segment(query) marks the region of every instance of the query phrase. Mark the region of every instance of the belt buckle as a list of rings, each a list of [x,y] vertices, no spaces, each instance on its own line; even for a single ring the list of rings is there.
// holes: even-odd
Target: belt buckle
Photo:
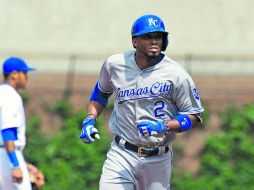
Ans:
[[[144,150],[146,150],[146,148],[142,147],[138,147],[138,156],[142,157],[146,157],[147,155],[148,154],[144,154],[143,151]]]

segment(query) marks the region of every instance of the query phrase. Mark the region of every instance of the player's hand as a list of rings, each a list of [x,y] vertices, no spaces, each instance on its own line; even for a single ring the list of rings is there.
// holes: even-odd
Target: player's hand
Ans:
[[[12,171],[12,178],[13,182],[18,183],[22,183],[23,179],[23,175],[22,171],[20,167],[16,167],[18,168],[13,168]]]
[[[167,128],[162,120],[153,121],[147,120],[137,120],[136,123],[138,129],[142,136],[157,136],[159,132],[160,133],[164,133],[165,132]]]
[[[37,188],[35,189],[40,190],[42,189],[42,188],[45,184],[45,178],[42,172],[35,166],[31,164],[27,163],[27,167],[29,172],[29,177],[32,184],[33,186],[34,184]]]
[[[82,130],[80,136],[81,141],[85,143],[89,144],[95,141],[95,138],[100,139],[98,130],[94,127],[95,123],[95,119],[93,118],[85,118],[83,121],[82,126]]]

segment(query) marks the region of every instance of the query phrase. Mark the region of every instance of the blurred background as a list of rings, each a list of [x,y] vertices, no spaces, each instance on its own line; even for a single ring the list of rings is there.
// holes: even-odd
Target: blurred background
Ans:
[[[108,56],[133,49],[131,42],[131,26],[135,19],[144,14],[150,13],[159,15],[164,22],[169,35],[169,45],[164,54],[182,64],[194,79],[206,111],[203,115],[205,126],[180,135],[174,144],[174,169],[172,179],[172,189],[182,190],[187,189],[217,189],[254,189],[254,184],[252,180],[254,163],[253,125],[254,121],[254,34],[254,2],[250,0],[239,1],[235,0],[159,0],[155,1],[139,0],[72,0],[46,0],[42,1],[34,0],[0,0],[0,59],[1,63],[10,56],[17,56],[23,58],[31,66],[35,67],[37,71],[29,74],[29,82],[26,91],[21,91],[26,107],[28,131],[28,141],[26,151],[29,160],[41,168],[46,176],[45,190],[70,189],[98,189],[98,182],[103,162],[112,137],[108,127],[108,118],[112,109],[111,102],[98,123],[98,127],[103,135],[102,139],[92,145],[84,145],[79,140],[80,124],[85,112],[89,97],[96,81],[103,62]]]

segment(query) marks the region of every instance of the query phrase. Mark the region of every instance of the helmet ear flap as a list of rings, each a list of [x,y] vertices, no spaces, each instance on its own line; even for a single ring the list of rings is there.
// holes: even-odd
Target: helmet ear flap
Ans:
[[[168,34],[166,33],[164,34],[163,35],[163,40],[162,51],[165,51],[168,45]]]
[[[132,44],[135,49],[136,49],[135,42],[136,38],[135,40],[135,36],[133,37],[132,38]]]

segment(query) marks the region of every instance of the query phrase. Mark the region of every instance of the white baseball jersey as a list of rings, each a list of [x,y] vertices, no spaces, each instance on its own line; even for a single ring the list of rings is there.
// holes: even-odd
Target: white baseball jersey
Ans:
[[[11,171],[12,169],[10,160],[6,151],[3,146],[4,144],[1,133],[0,136],[0,190],[31,190],[31,184],[29,178],[28,169],[27,171],[26,163],[23,156],[22,151],[25,146],[26,142],[25,133],[25,117],[24,113],[23,102],[20,96],[14,88],[7,84],[2,84],[0,87],[0,130],[6,129],[8,128],[17,127],[17,137],[18,139],[14,141],[16,148],[15,153],[16,151],[17,158],[19,162],[19,166],[22,170],[23,178],[22,183],[14,183],[12,180],[12,176]]]
[[[15,141],[15,145],[23,149],[26,143],[25,130],[25,117],[24,113],[23,102],[20,96],[14,88],[7,84],[3,84],[1,85],[0,86],[0,128],[1,130],[9,128],[17,127],[17,132],[18,140]],[[0,145],[3,145],[2,135],[1,137],[0,135]]]
[[[99,87],[102,92],[107,93],[115,93],[115,98],[114,109],[111,116],[109,124],[113,133],[122,137],[126,140],[134,144],[149,146],[154,146],[169,143],[175,139],[175,134],[171,133],[157,137],[144,137],[140,135],[134,121],[142,119],[157,120],[155,119],[169,120],[180,114],[197,114],[203,112],[198,92],[192,79],[182,66],[166,56],[162,55],[161,61],[155,65],[143,70],[140,70],[135,61],[135,51],[131,51],[124,53],[111,56],[103,64],[99,79]]]

